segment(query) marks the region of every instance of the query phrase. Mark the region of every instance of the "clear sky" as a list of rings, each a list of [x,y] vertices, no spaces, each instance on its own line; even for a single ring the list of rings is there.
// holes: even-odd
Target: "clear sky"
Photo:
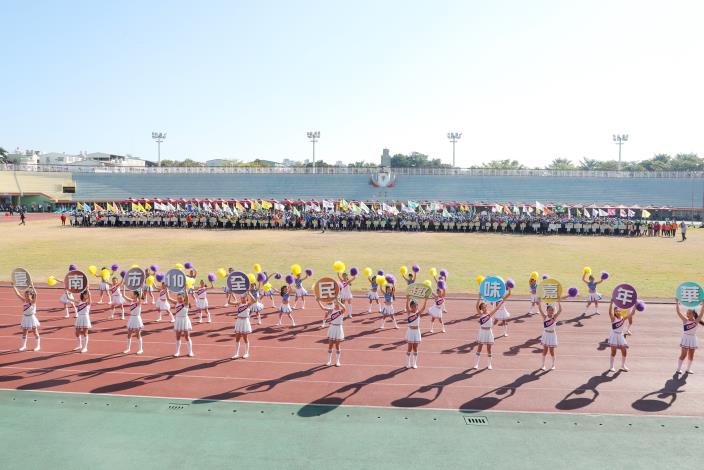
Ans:
[[[704,51],[704,1],[563,0],[403,1],[368,0],[272,1],[44,1],[0,0],[0,146],[76,153],[81,150],[109,152],[156,159],[156,144],[150,139],[153,129],[168,132],[161,158],[305,159],[311,154],[305,131],[319,130],[322,135],[315,154],[328,162],[377,161],[384,146],[393,153],[419,151],[451,162],[451,146],[445,134],[452,130],[464,132],[457,148],[457,166],[469,166],[493,159],[515,158],[531,166],[542,165],[556,157],[609,159],[617,156],[613,133],[628,133],[631,139],[624,147],[624,159],[644,159],[659,153],[696,152],[704,156],[704,134],[702,130]]]

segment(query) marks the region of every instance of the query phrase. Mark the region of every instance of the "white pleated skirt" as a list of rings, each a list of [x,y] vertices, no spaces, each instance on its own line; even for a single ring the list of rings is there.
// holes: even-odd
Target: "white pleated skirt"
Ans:
[[[442,306],[443,305],[433,305],[428,311],[429,314],[434,318],[442,318],[443,313]]]
[[[610,347],[613,347],[622,348],[620,347],[629,348],[624,335],[623,332],[619,333],[612,332],[610,334],[608,342]]]
[[[393,304],[383,304],[381,308],[381,314],[384,316],[389,316],[394,315],[395,312]]]
[[[307,292],[305,288],[301,287],[296,289],[296,297],[303,297],[307,295]]]
[[[510,314],[506,308],[505,304],[504,302],[496,313],[494,318],[498,321],[504,321],[510,319]]]
[[[75,302],[75,300],[71,297],[70,297],[65,293],[61,295],[59,299],[59,302],[65,305],[71,304]]]
[[[235,334],[252,334],[252,328],[249,316],[244,318],[237,318],[235,323],[234,330]]]
[[[208,309],[209,304],[207,299],[198,299],[197,297],[196,302],[196,308],[199,310],[203,310]]]
[[[345,338],[343,327],[343,325],[333,325],[331,324],[328,329],[327,338],[332,341],[343,341]]]
[[[156,308],[160,311],[169,311],[170,309],[170,305],[168,301],[166,300],[162,300],[158,299],[155,303]]]
[[[596,293],[589,293],[587,299],[589,302],[600,301],[602,297],[600,294]]]
[[[190,318],[187,316],[183,317],[177,317],[175,318],[174,329],[176,331],[191,331],[192,329],[192,324]]]
[[[29,315],[25,315],[23,314],[20,325],[22,329],[31,329],[36,328],[40,326],[40,323],[37,318],[35,314]]]
[[[681,348],[692,349],[697,349],[699,344],[698,339],[696,335],[683,334],[682,337],[680,345]]]
[[[477,337],[477,342],[481,344],[494,344],[494,339],[493,330],[490,328],[480,328]]]
[[[279,308],[279,312],[283,314],[288,314],[292,313],[292,309],[290,305],[291,304],[282,304]]]
[[[417,344],[421,343],[421,333],[420,328],[413,329],[409,328],[406,333],[405,339],[407,343]]]
[[[539,302],[539,300],[537,294],[531,294],[530,297],[531,303],[535,304]]]
[[[369,300],[378,300],[379,298],[379,297],[378,293],[374,292],[369,292],[367,296]]]
[[[120,294],[113,294],[115,295],[111,295],[111,303],[114,305],[124,305],[126,302],[125,298]]]
[[[128,319],[127,325],[127,329],[142,329],[144,326],[143,321],[141,317],[141,315],[130,315]]]
[[[556,332],[552,332],[544,331],[542,336],[541,339],[541,343],[543,346],[552,347],[557,347],[558,345],[557,335]]]
[[[75,319],[74,326],[76,328],[91,328],[92,326],[91,322],[90,317],[89,315],[83,315],[79,314],[77,318]]]
[[[109,289],[110,287],[108,283],[101,281],[99,284],[99,291],[109,291]]]
[[[250,311],[254,313],[261,312],[263,309],[264,311],[264,305],[260,302],[257,301],[257,302],[253,304],[250,308]]]
[[[345,301],[352,300],[353,298],[351,287],[352,286],[346,286],[341,289],[340,294],[340,300]]]

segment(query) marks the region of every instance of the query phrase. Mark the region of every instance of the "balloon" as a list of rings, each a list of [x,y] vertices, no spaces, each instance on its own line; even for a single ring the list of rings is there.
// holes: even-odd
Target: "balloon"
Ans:
[[[301,266],[298,264],[292,264],[290,268],[291,273],[295,276],[301,274],[302,270]]]
[[[508,278],[505,283],[507,289],[512,289],[515,287],[515,283],[512,278]]]
[[[69,271],[77,270],[77,265],[72,263],[72,264],[69,265],[68,270]]]
[[[258,272],[256,276],[256,280],[259,282],[265,282],[267,278],[266,274],[262,272]]]
[[[357,276],[359,271],[358,272],[358,268],[354,267],[353,266],[350,270],[350,274],[353,276]]]
[[[408,274],[408,270],[407,266],[404,265],[400,267],[400,271],[399,269],[401,275],[406,276]]]
[[[176,263],[175,266],[175,268],[180,270],[184,270],[184,265],[180,263]]]
[[[155,282],[155,277],[151,275],[147,277],[145,281],[146,285],[151,286],[153,286]]]
[[[90,274],[95,276],[97,272],[97,268],[95,265],[91,265],[88,267],[88,271]]]
[[[592,270],[589,266],[585,266],[583,269],[583,275],[584,275],[588,276],[592,274]]]
[[[185,264],[184,262],[184,267],[189,270],[193,268],[193,267],[192,263],[188,262],[186,262]]]
[[[484,276],[479,275],[476,277],[476,281],[478,285],[484,280]]]
[[[186,280],[186,287],[187,289],[191,289],[194,287],[195,283],[195,279],[190,277],[187,277]]]
[[[417,264],[413,264],[412,268],[413,272],[418,273],[420,270],[420,266]]]
[[[47,282],[49,286],[53,286],[57,284],[57,281],[53,275],[51,277],[50,275]]]
[[[568,289],[568,293],[569,297],[575,297],[577,296],[579,292],[578,288],[574,287],[571,287]]]
[[[381,275],[377,275],[375,279],[376,279],[376,282],[378,285],[383,287],[386,283],[386,281],[385,277]]]
[[[424,280],[423,283],[425,285],[428,287],[431,287],[432,285],[431,281],[429,280]]]
[[[438,272],[436,268],[432,267],[431,269],[430,267],[429,273],[431,277],[437,277]]]
[[[255,263],[253,266],[254,273],[258,274],[259,273],[262,271],[261,265],[259,263]]]
[[[307,268],[306,267],[305,272],[307,276],[312,276],[313,274],[313,270],[311,268]]]
[[[290,274],[287,274],[285,278],[285,282],[288,284],[292,284],[294,281],[294,276]]]
[[[363,272],[366,277],[370,277],[372,274],[372,269],[368,267],[364,268]]]
[[[537,280],[539,276],[539,273],[535,271],[530,273],[530,279],[532,279]]]
[[[391,284],[395,284],[395,278],[393,275],[389,274],[388,273],[385,277],[387,283]]]
[[[162,282],[164,279],[164,274],[162,273],[157,273],[156,275],[156,279],[158,282]]]
[[[439,289],[445,290],[444,289],[446,288],[446,284],[444,280],[440,279],[437,283],[438,290]]]
[[[333,264],[333,271],[337,273],[343,273],[345,270],[345,265],[343,262],[339,261],[335,261]]]
[[[114,272],[118,271],[119,267],[120,266],[116,263],[111,266],[112,271]]]
[[[643,312],[646,308],[646,304],[644,301],[640,300],[636,302],[636,310],[640,312]]]
[[[247,276],[250,282],[251,283],[255,283],[257,280],[256,276],[252,273],[248,273]]]
[[[227,271],[223,268],[219,268],[216,272],[217,275],[222,279],[224,279],[226,276],[227,278]]]
[[[609,278],[609,273],[605,271],[603,271],[600,276],[602,280],[605,280]]]
[[[211,283],[215,281],[217,278],[216,274],[214,273],[208,273],[208,279]]]

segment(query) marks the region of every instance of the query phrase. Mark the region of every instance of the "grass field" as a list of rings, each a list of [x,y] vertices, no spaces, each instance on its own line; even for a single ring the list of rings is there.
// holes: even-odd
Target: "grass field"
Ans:
[[[449,291],[455,293],[477,292],[476,275],[496,274],[517,280],[516,294],[527,294],[527,276],[533,271],[548,273],[566,286],[576,285],[582,289],[580,278],[583,266],[588,265],[596,272],[604,270],[612,274],[601,290],[605,294],[620,281],[635,284],[642,296],[671,298],[677,284],[688,279],[704,283],[704,230],[690,230],[686,243],[664,238],[642,238],[555,236],[526,236],[491,234],[378,233],[290,231],[225,231],[178,229],[117,229],[60,227],[55,219],[31,221],[26,228],[8,223],[0,225],[0,237],[3,247],[0,259],[0,280],[9,280],[11,270],[18,266],[26,267],[37,282],[45,282],[50,273],[61,278],[71,262],[84,269],[91,264],[108,266],[116,262],[122,266],[158,264],[162,270],[180,262],[191,261],[203,275],[220,267],[232,266],[250,272],[254,263],[260,263],[265,270],[285,273],[293,262],[312,268],[317,276],[332,273],[332,263],[339,258],[349,266],[380,268],[397,275],[400,265],[418,263],[422,268],[420,279],[428,278],[428,267],[446,268],[449,272]],[[359,280],[354,287],[359,290],[367,286]]]

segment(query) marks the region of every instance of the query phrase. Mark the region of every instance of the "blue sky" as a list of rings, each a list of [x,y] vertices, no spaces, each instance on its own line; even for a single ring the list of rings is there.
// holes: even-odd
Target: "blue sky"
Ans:
[[[16,147],[75,153],[84,149],[155,158],[156,148],[150,137],[153,129],[169,132],[161,153],[163,158],[305,159],[312,152],[305,131],[318,129],[322,135],[315,154],[326,161],[377,161],[383,147],[399,152],[419,151],[451,161],[451,147],[445,135],[453,129],[464,133],[457,147],[457,165],[469,166],[493,159],[514,158],[533,166],[546,163],[555,157],[614,159],[618,152],[610,136],[627,132],[631,139],[624,147],[624,159],[645,159],[656,153],[704,152],[700,113],[704,106],[701,20],[704,16],[704,3],[695,1],[383,1],[104,1],[0,1],[2,36],[0,43],[0,145],[11,151]]]

